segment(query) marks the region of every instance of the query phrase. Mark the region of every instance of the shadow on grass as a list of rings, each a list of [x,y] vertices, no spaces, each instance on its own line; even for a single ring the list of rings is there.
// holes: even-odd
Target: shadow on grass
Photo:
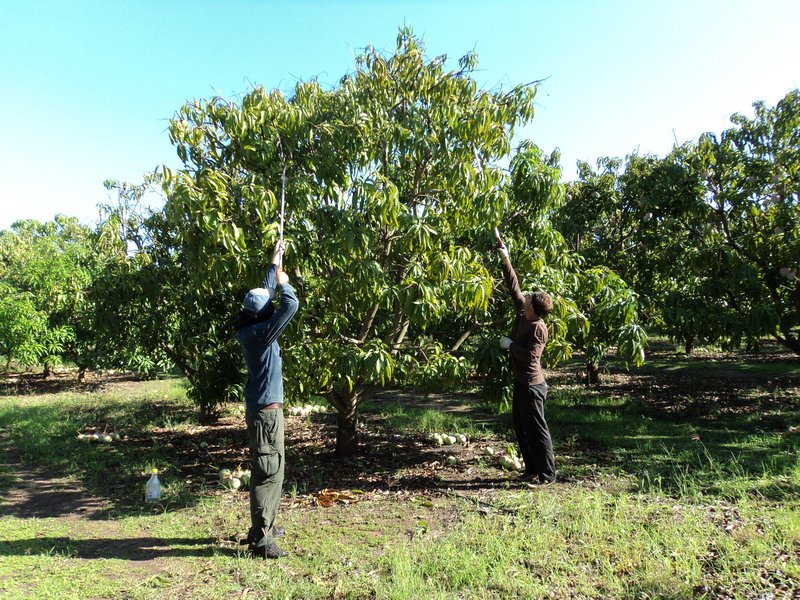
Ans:
[[[193,423],[196,411],[189,403],[141,398],[99,402],[87,402],[17,404],[0,411],[0,494],[6,500],[0,509],[1,513],[28,516],[54,516],[84,512],[88,518],[94,518],[110,505],[123,514],[139,514],[148,508],[142,506],[144,487],[150,468],[156,468],[168,477],[181,473],[180,482],[197,474],[210,475],[202,460],[213,452],[230,446],[233,434],[222,428],[205,428],[196,436],[189,431],[172,432],[171,425]],[[79,442],[76,434],[93,430],[123,432],[123,440],[114,444]],[[194,505],[201,497],[182,488],[179,493],[168,499],[162,507]],[[195,477],[196,485],[202,488],[204,477]],[[204,437],[208,437],[207,448],[199,447]]]
[[[120,373],[97,375],[93,373],[89,373],[84,381],[78,381],[77,371],[69,370],[64,372],[56,372],[46,377],[41,373],[26,373],[6,374],[0,377],[0,395],[7,396],[22,396],[59,394],[64,392],[87,393],[101,390],[110,384],[126,382],[138,382],[146,380],[142,376],[132,373]]]
[[[95,559],[99,558],[135,561],[145,561],[170,557],[212,557],[215,553],[217,539],[209,538],[165,538],[147,537],[114,539],[110,538],[88,539],[75,539],[67,537],[38,537],[26,539],[0,542],[0,556],[13,556],[46,555],[82,559]]]

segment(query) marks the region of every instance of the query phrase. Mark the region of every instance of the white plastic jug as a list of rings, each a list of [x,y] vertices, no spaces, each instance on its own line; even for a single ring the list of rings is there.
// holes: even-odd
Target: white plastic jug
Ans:
[[[161,484],[156,470],[154,469],[150,478],[145,487],[145,501],[149,503],[155,503],[160,501],[161,491]]]

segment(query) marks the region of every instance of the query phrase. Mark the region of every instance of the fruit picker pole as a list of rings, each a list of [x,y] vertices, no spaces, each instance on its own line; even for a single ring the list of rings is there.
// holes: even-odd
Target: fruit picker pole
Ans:
[[[282,244],[284,236],[284,223],[285,201],[286,173],[286,161],[280,137],[278,133],[277,140],[278,151],[282,161],[281,189],[281,193],[279,217],[279,240]],[[280,254],[278,267],[282,269],[282,263],[283,253]]]
[[[281,185],[281,198],[280,209],[279,232],[279,239],[281,243],[283,242],[284,222],[285,195],[286,173],[285,161],[282,172]],[[281,253],[279,267],[282,267],[282,261],[283,253]]]

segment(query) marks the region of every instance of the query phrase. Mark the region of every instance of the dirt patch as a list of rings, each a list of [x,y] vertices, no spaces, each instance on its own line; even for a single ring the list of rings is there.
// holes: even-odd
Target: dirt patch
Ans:
[[[0,508],[0,515],[21,518],[56,518],[61,517],[84,518],[96,518],[111,507],[111,502],[107,499],[93,496],[76,480],[43,471],[23,470],[18,466],[13,466],[8,473],[13,483],[6,493]]]

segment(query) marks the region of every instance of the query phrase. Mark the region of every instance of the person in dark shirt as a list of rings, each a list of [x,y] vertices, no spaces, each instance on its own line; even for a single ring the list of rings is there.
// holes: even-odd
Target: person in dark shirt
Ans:
[[[556,473],[551,437],[544,413],[544,404],[547,396],[548,388],[541,365],[541,356],[548,339],[548,329],[543,319],[552,311],[552,299],[548,293],[540,291],[524,295],[521,290],[506,247],[500,235],[496,231],[497,247],[502,257],[503,274],[517,312],[510,336],[499,339],[501,348],[509,350],[513,377],[512,415],[515,432],[525,466],[525,477],[546,485],[555,481]]]
[[[298,300],[286,274],[279,268],[284,250],[284,242],[278,242],[272,260],[260,288],[253,289],[246,294],[236,326],[236,338],[241,346],[248,372],[245,394],[247,432],[251,463],[250,495],[251,527],[245,541],[254,555],[266,558],[278,558],[288,554],[275,543],[275,536],[283,534],[283,528],[276,528],[274,524],[281,497],[284,474],[284,440],[282,355],[278,339],[298,309]],[[281,290],[281,301],[277,312],[273,305],[277,290]]]

